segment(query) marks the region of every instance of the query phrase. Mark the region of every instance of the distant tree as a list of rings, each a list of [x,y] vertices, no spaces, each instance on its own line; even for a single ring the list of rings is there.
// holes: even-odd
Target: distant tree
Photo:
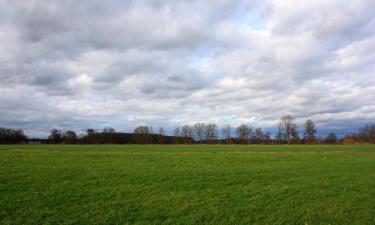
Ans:
[[[337,137],[335,133],[332,133],[328,134],[328,135],[325,140],[325,142],[329,144],[333,144],[337,143]]]
[[[110,127],[107,127],[103,129],[103,133],[108,133],[109,134],[116,133],[116,130],[115,129]]]
[[[183,137],[185,145],[186,144],[191,144],[192,140],[193,132],[193,128],[188,125],[184,125],[181,129],[181,136]]]
[[[13,129],[14,134],[13,136],[16,143],[22,143],[27,140],[27,136],[25,135],[23,130],[21,129]]]
[[[280,124],[279,122],[278,127],[275,139],[278,144],[284,144],[285,142],[285,136],[283,132],[283,128],[281,122]]]
[[[151,140],[152,128],[153,127],[143,126],[139,126],[135,128],[133,132],[134,134],[134,141],[138,144],[148,144],[152,142]]]
[[[191,137],[193,136],[193,132],[192,128],[188,125],[184,125],[181,129],[181,136],[184,137]]]
[[[0,130],[0,144],[20,144],[25,142],[27,138],[22,129],[7,128],[1,127]]]
[[[299,143],[300,141],[299,134],[298,136],[297,126],[293,117],[289,115],[285,115],[281,117],[279,124],[279,132],[281,133],[288,144],[295,143]]]
[[[63,140],[62,135],[62,131],[57,129],[52,129],[50,132],[50,136],[48,138],[49,142],[55,144],[60,144]]]
[[[271,144],[271,133],[270,132],[266,132],[264,135],[264,144]]]
[[[231,126],[229,125],[228,125],[222,128],[222,135],[226,144],[232,144],[231,130]]]
[[[207,124],[205,128],[205,132],[206,138],[207,143],[214,143],[217,138],[218,135],[217,126],[215,123],[209,123],[211,124]]]
[[[180,137],[179,139],[180,135],[180,129],[181,128],[177,127],[173,130],[173,137],[174,135],[173,139],[175,144],[179,144],[180,142]]]
[[[298,133],[297,126],[298,125],[294,124],[293,125],[291,129],[291,137],[292,137],[289,142],[289,143],[294,144],[300,144],[301,142],[301,141],[300,137]]]
[[[251,138],[253,135],[252,128],[244,124],[243,124],[238,127],[237,127],[236,131],[238,142],[238,143],[242,144],[246,144],[250,142]]]
[[[316,138],[315,134],[316,134],[315,124],[312,120],[308,119],[305,123],[304,126],[305,130],[304,134],[304,138],[307,144],[311,144],[315,143],[317,139]]]
[[[86,129],[84,132],[83,138],[83,142],[87,144],[96,144],[100,143],[98,141],[97,133],[96,130],[89,128],[91,129]]]
[[[373,125],[367,125],[359,129],[358,133],[356,134],[355,135],[358,140],[358,141],[366,143],[375,143],[375,124]]]
[[[77,142],[77,136],[75,132],[73,131],[67,131],[63,133],[63,139],[64,143],[69,144],[76,144]]]
[[[165,131],[161,126],[159,129],[159,134],[163,136],[165,136],[166,132]]]
[[[173,136],[179,137],[180,135],[180,129],[181,128],[177,127],[173,130]]]
[[[160,126],[157,138],[158,143],[161,144],[165,144],[166,140],[165,139],[165,130],[161,127]]]
[[[194,124],[193,128],[194,134],[194,138],[201,143],[204,139],[206,135],[205,133],[205,129],[206,125],[203,123],[198,123]]]
[[[150,127],[146,126],[140,126],[136,127],[133,131],[133,133],[138,134],[150,134],[151,132],[151,131]]]
[[[265,140],[264,132],[263,134],[262,128],[259,128],[255,129],[255,143],[257,144],[264,143],[264,138]]]
[[[101,142],[107,144],[113,144],[115,142],[116,136],[116,131],[115,129],[110,127],[105,127],[107,128],[104,128],[101,137],[102,135],[102,138]]]

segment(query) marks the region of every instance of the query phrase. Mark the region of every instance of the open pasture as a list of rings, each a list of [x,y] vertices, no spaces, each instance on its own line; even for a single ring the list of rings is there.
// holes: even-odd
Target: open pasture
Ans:
[[[189,146],[177,145],[0,145],[0,224],[310,224],[375,224],[375,145],[338,145],[334,146],[314,145],[267,146],[257,145],[240,146],[210,145],[193,145]]]

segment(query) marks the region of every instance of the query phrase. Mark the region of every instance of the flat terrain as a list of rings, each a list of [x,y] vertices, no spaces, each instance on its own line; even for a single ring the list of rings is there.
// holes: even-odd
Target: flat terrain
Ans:
[[[216,146],[196,145],[192,146],[92,145],[0,145],[0,224],[310,224],[375,224],[375,145],[329,146]]]

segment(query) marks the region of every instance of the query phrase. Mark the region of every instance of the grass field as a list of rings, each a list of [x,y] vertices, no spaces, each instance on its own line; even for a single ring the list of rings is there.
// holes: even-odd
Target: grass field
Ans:
[[[375,145],[348,146],[193,146],[89,145],[0,145],[0,224],[310,224],[375,224]]]

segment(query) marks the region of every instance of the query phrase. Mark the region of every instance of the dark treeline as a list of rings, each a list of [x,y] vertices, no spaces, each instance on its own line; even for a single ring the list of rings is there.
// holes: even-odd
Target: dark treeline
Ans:
[[[193,143],[193,140],[181,137],[167,136],[164,134],[153,133],[151,127],[145,126],[139,126],[131,133],[125,133],[117,132],[112,128],[106,128],[99,132],[93,129],[89,129],[85,130],[82,134],[78,136],[74,131],[65,131],[65,132],[55,129],[52,130],[47,142],[51,144],[62,144],[60,143],[69,144],[189,144]]]
[[[24,130],[9,128],[0,128],[0,143],[3,144],[14,144],[23,143],[25,142],[27,138],[23,131]]]
[[[293,117],[289,115],[284,115],[279,121],[276,134],[272,137],[270,132],[266,132],[261,128],[254,128],[248,125],[244,124],[234,128],[228,125],[220,128],[214,123],[198,123],[175,128],[172,135],[168,137],[162,127],[155,133],[152,127],[146,126],[139,126],[134,129],[132,133],[126,133],[116,132],[115,129],[109,127],[99,131],[92,129],[87,129],[83,132],[77,135],[74,131],[64,131],[56,129],[51,130],[48,139],[27,139],[22,130],[4,128],[0,128],[0,144],[15,144],[19,143],[42,144],[320,144],[318,143],[332,144],[343,143],[343,144],[366,143],[375,143],[375,125],[368,125],[358,130],[358,132],[348,135],[343,138],[339,139],[335,133],[331,133],[323,138],[318,138],[315,123],[311,120],[307,120],[303,125],[303,136],[298,131],[298,127]]]

